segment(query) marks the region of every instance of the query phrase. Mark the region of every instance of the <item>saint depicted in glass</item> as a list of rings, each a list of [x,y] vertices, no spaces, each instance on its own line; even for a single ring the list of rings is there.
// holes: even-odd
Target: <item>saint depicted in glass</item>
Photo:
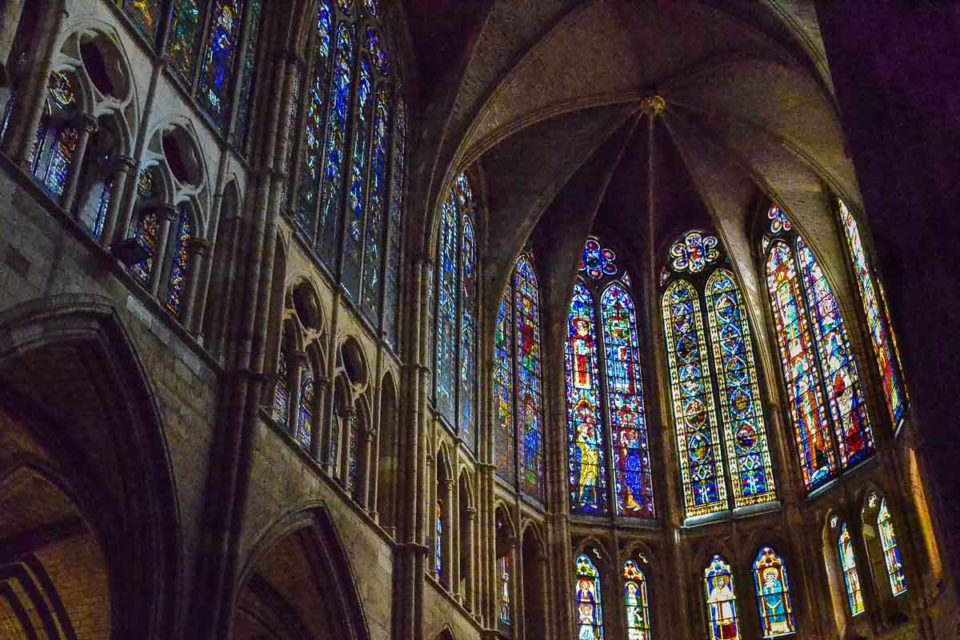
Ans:
[[[174,248],[173,260],[170,271],[167,296],[165,306],[174,316],[180,316],[185,300],[190,263],[191,251],[190,245],[193,240],[193,233],[189,215],[184,206],[179,209],[179,223],[176,228],[176,237],[174,243]]]
[[[734,584],[730,566],[721,556],[715,555],[704,572],[704,583],[710,636],[710,640],[740,640],[740,633]]]
[[[884,556],[884,560],[891,588],[892,594],[896,597],[906,592],[907,588],[902,559],[894,529],[892,517],[888,507],[886,498],[881,500],[876,522]]]
[[[515,368],[517,432],[518,436],[518,453],[521,489],[528,495],[542,501],[544,497],[542,387],[540,345],[540,308],[538,283],[530,260],[522,255],[514,269],[514,303],[516,363]]]
[[[753,564],[753,569],[763,638],[774,638],[795,633],[796,629],[786,567],[782,559],[769,547],[763,547],[759,552]]]
[[[512,288],[508,287],[499,304],[494,342],[494,390],[497,420],[497,429],[495,433],[495,443],[497,474],[511,484],[516,483],[516,426],[514,420],[514,404],[515,400],[514,387],[513,341],[514,325],[513,321]]]
[[[314,373],[312,364],[308,359],[302,371],[297,423],[294,437],[301,446],[309,450],[312,440],[314,417],[314,409],[316,403]]]
[[[511,572],[509,559],[507,556],[499,557],[498,565],[499,600],[498,615],[498,620],[501,625],[509,627],[512,623],[512,610],[510,594]]]
[[[576,610],[577,640],[603,640],[604,636],[601,585],[599,573],[596,567],[586,554],[582,554],[577,558],[575,567],[576,579]]]
[[[852,540],[846,522],[841,525],[837,545],[844,586],[850,615],[855,616],[864,612],[864,604],[862,592]]]
[[[229,112],[229,101],[236,69],[234,63],[239,42],[240,27],[244,5],[241,0],[213,0],[211,19],[207,44],[199,77],[198,96],[201,103],[214,120],[222,126]]]
[[[646,578],[633,560],[627,560],[624,565],[623,573],[624,585],[624,603],[626,614],[627,640],[652,640],[649,603]]]

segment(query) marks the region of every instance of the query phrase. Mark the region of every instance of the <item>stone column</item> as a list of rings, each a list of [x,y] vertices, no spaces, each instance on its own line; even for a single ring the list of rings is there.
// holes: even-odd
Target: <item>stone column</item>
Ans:
[[[372,484],[370,474],[372,469],[371,462],[371,456],[374,431],[370,424],[365,424],[362,429],[358,430],[359,441],[357,447],[357,486],[352,488],[353,496],[365,510],[370,510],[369,488]]]
[[[301,399],[301,389],[303,377],[303,371],[307,361],[307,357],[304,352],[300,351],[288,354],[287,364],[288,368],[290,392],[289,394],[290,400],[288,408],[287,422],[286,426],[289,432],[296,438],[299,418],[299,410]]]
[[[466,561],[467,575],[467,579],[465,583],[465,590],[464,599],[466,607],[475,615],[479,614],[477,603],[477,590],[476,561],[477,548],[476,523],[478,514],[478,510],[473,507],[467,508],[467,531],[460,534],[466,536],[470,550]]]
[[[340,439],[340,449],[337,453],[339,458],[337,478],[342,486],[346,487],[349,473],[350,451],[352,443],[353,431],[355,416],[355,408],[350,404],[345,411],[343,417]]]
[[[156,250],[152,259],[152,266],[150,290],[154,296],[158,296],[165,269],[166,257],[168,249],[170,231],[173,221],[178,217],[178,211],[175,206],[168,204],[164,204],[157,208],[157,212],[160,219],[160,232],[158,237]]]
[[[453,489],[454,483],[452,478],[446,478],[438,488],[438,498],[442,501],[443,507],[441,515],[443,534],[441,541],[441,550],[443,562],[443,575],[440,582],[452,593],[457,591],[457,582],[458,572],[454,570],[457,564],[455,560],[454,535],[454,518],[455,508],[454,497],[456,493]]]
[[[187,298],[182,317],[182,323],[185,328],[192,333],[198,332],[200,328],[194,326],[194,318],[201,316],[197,312],[197,302],[199,298],[200,276],[204,269],[206,257],[210,244],[206,239],[193,237],[188,244],[188,269],[186,289]]]
[[[87,149],[91,136],[99,129],[99,124],[96,118],[87,114],[83,114],[80,119],[80,124],[77,145],[61,201],[63,209],[70,213],[76,200],[79,183],[83,168]]]
[[[105,249],[113,242],[116,232],[119,214],[130,174],[136,166],[136,161],[128,156],[119,156],[117,160],[117,166],[113,181],[113,194],[110,201],[103,230],[100,237],[100,243]]]
[[[326,406],[325,400],[330,389],[329,380],[325,377],[315,377],[315,407],[314,405],[315,419],[312,425],[310,451],[312,458],[317,461],[321,461],[321,448],[322,432],[321,425],[326,424],[326,419],[336,419],[331,415],[324,415],[324,410]]]

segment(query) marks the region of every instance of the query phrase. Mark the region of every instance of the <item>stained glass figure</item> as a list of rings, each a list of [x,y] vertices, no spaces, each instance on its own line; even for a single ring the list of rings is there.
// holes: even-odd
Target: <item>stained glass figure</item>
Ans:
[[[521,488],[524,493],[540,500],[544,500],[542,384],[540,345],[540,314],[539,287],[532,264],[526,256],[521,256],[515,267],[514,278],[517,415],[517,422],[519,434],[519,456],[522,476]]]
[[[366,215],[365,198],[365,188],[367,173],[367,160],[369,136],[372,119],[371,71],[368,57],[365,53],[360,60],[355,108],[356,118],[352,133],[353,141],[347,197],[347,221],[343,241],[343,263],[341,281],[348,296],[355,301],[359,301],[365,219]]]
[[[894,530],[891,513],[888,508],[886,497],[881,501],[877,519],[877,525],[886,568],[892,592],[895,597],[905,593],[907,589],[905,574],[901,555]]]
[[[363,270],[361,310],[373,323],[380,319],[382,282],[381,273],[384,253],[383,248],[386,219],[387,181],[387,158],[388,148],[389,102],[385,91],[381,89],[377,93],[374,115],[369,194],[363,258],[364,262]]]
[[[215,122],[222,126],[229,112],[229,102],[235,73],[234,62],[236,55],[244,6],[243,0],[213,0],[211,20],[208,38],[198,85],[198,98]]]
[[[737,640],[741,638],[737,608],[734,583],[730,565],[719,555],[715,555],[704,572],[704,583],[710,635],[710,640]]]
[[[773,474],[754,360],[752,340],[741,293],[731,272],[722,268],[715,270],[708,280],[705,289],[714,365],[716,369],[721,411],[725,432],[725,442],[735,508],[768,502],[776,499]]]
[[[646,577],[633,560],[627,560],[624,565],[623,573],[624,585],[624,603],[626,615],[627,640],[652,640],[649,602]]]
[[[860,462],[873,453],[873,434],[855,360],[849,344],[838,304],[831,287],[819,266],[813,253],[803,240],[798,237],[796,246],[798,263],[812,320],[812,325],[835,433],[839,447],[841,465],[846,468]]]
[[[600,306],[603,331],[605,373],[608,409],[611,423],[611,435],[614,463],[614,482],[617,514],[653,518],[655,514],[649,447],[647,433],[635,306],[629,294],[619,283],[612,283],[603,294]]]
[[[513,320],[512,287],[508,287],[501,300],[498,311],[494,344],[494,389],[497,419],[497,430],[495,436],[497,474],[512,485],[516,482],[516,466],[515,449],[517,445],[514,417],[514,407]]]
[[[698,231],[690,231],[670,247],[670,255],[672,259],[671,266],[678,273],[686,272],[694,274],[704,271],[706,267],[716,262],[721,257],[718,248],[718,239],[714,236],[704,234]]]
[[[443,538],[442,509],[441,503],[437,501],[435,508],[434,550],[434,573],[438,580],[442,578],[443,574],[443,552],[442,554]]]
[[[235,124],[233,128],[239,147],[244,148],[250,134],[250,125],[249,118],[259,44],[262,12],[262,0],[251,0],[248,33],[248,39],[242,62],[240,86]],[[291,104],[296,105],[299,100],[293,100]]]
[[[341,217],[341,193],[344,171],[347,128],[351,100],[356,37],[354,26],[348,22],[341,22],[337,28],[337,49],[334,62],[332,92],[328,106],[325,140],[325,151],[326,161],[322,176],[318,238],[319,255],[329,264],[333,264],[336,258],[337,245],[340,239]]]
[[[161,15],[161,5],[160,0],[123,0],[123,7],[126,13],[132,20],[139,30],[145,34],[151,42],[155,42],[158,27]]]
[[[169,43],[167,47],[167,55],[174,70],[187,81],[191,81],[196,64],[197,46],[203,26],[202,21],[207,0],[173,0],[173,9],[170,30]]]
[[[855,616],[864,612],[864,604],[858,571],[851,537],[846,523],[842,523],[837,544],[844,584],[850,615]]]
[[[783,371],[804,483],[808,490],[816,489],[835,475],[837,466],[823,396],[820,373],[815,359],[813,337],[804,303],[792,249],[781,240],[771,244],[766,264],[766,278],[771,301]]]
[[[616,255],[611,249],[602,247],[597,238],[592,237],[588,237],[585,243],[584,251],[579,264],[579,271],[594,280],[598,280],[605,276],[614,276],[617,272],[617,267],[615,263]]]
[[[318,5],[312,75],[306,110],[305,128],[303,142],[303,154],[299,188],[300,192],[295,220],[301,228],[309,233],[313,233],[313,226],[316,220],[319,192],[321,185],[321,167],[323,147],[323,120],[328,100],[328,80],[331,50],[332,22],[332,10],[327,0],[321,0]]]
[[[151,210],[146,210],[141,213],[135,232],[135,237],[140,246],[145,250],[149,257],[132,266],[132,271],[137,280],[146,287],[150,284],[153,267],[153,257],[156,252],[159,239],[160,223],[158,214]]]
[[[181,210],[174,243],[173,261],[171,266],[165,306],[172,315],[179,316],[182,312],[185,299],[191,254],[190,247],[193,237],[193,229],[187,212]]]
[[[301,377],[300,394],[296,430],[294,437],[301,446],[309,450],[312,439],[314,416],[314,409],[316,405],[314,370],[311,360],[307,359],[302,370]]]
[[[459,253],[459,233],[458,214],[454,196],[452,192],[441,207],[441,215],[437,272],[437,309],[436,316],[437,326],[435,348],[435,383],[436,405],[439,412],[453,423],[455,416],[455,388],[457,355],[459,347],[459,338],[457,309],[458,305],[459,275],[458,261]]]
[[[904,416],[906,404],[906,394],[902,386],[898,372],[899,358],[891,320],[884,299],[882,285],[867,257],[856,219],[842,200],[838,200],[838,205],[840,220],[843,227],[860,294],[861,301],[869,330],[870,338],[881,379],[884,395],[893,426],[899,426]]]
[[[788,231],[792,230],[793,226],[791,222],[780,207],[775,205],[770,207],[767,214],[770,221],[770,232],[775,235],[780,233],[782,231]]]
[[[720,447],[706,345],[702,322],[699,297],[692,285],[684,280],[674,280],[663,294],[662,308],[671,384],[671,390],[685,510],[687,518],[720,511],[727,507],[727,498],[720,453]]]
[[[511,581],[511,571],[509,558],[506,556],[498,558],[499,605],[498,610],[498,615],[499,623],[503,626],[509,627],[512,623],[512,608],[510,591]]]
[[[353,413],[349,418],[349,441],[347,461],[347,470],[345,482],[345,488],[355,500],[360,501],[360,496],[361,486],[359,479],[360,425],[360,420],[357,413]]]
[[[604,636],[601,583],[598,570],[589,557],[585,554],[581,554],[577,559],[575,564],[576,582],[576,593],[575,597],[577,628],[577,640],[603,640]]]
[[[463,227],[461,265],[462,269],[461,282],[461,306],[460,363],[460,420],[459,424],[460,430],[469,448],[473,448],[473,429],[475,418],[476,374],[476,342],[477,338],[476,309],[478,290],[476,267],[476,241],[474,228],[470,219],[465,217]]]
[[[281,348],[278,359],[277,374],[274,396],[273,411],[273,419],[280,426],[286,428],[288,423],[290,398],[289,379],[289,375],[286,348]]]
[[[759,552],[753,564],[753,571],[761,623],[762,638],[774,638],[795,633],[796,628],[786,566],[782,558],[770,547],[763,547]]]
[[[403,215],[403,205],[405,170],[405,145],[406,127],[405,104],[401,101],[398,105],[393,141],[394,147],[392,163],[393,163],[390,199],[390,210],[388,226],[387,257],[385,280],[385,288],[384,331],[389,344],[396,346],[397,342],[400,267]]]
[[[596,336],[596,317],[593,297],[581,282],[575,284],[568,319],[568,331],[565,353],[569,457],[570,504],[572,512],[595,515],[608,513],[602,414],[600,406],[600,382],[598,370],[598,348]]]
[[[376,29],[372,28],[367,28],[367,46],[375,63],[383,76],[389,75],[389,62],[387,53],[380,43],[380,38]]]

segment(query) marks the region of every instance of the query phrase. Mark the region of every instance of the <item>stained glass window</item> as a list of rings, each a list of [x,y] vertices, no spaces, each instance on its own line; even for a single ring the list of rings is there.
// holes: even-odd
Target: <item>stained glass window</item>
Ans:
[[[722,268],[715,270],[708,280],[705,289],[714,365],[717,375],[721,414],[725,430],[725,443],[735,507],[740,507],[767,502],[776,498],[774,482],[753,352],[753,346],[742,297],[731,271]]]
[[[832,418],[839,448],[841,464],[845,467],[851,466],[869,456],[873,451],[873,435],[856,364],[847,338],[838,304],[831,287],[821,270],[813,253],[802,238],[797,238],[797,255],[817,345]]]
[[[248,33],[248,41],[245,49],[241,71],[241,77],[236,119],[234,130],[237,141],[241,148],[246,144],[250,131],[249,117],[259,43],[262,12],[262,0],[251,0]],[[292,100],[293,104],[296,104],[296,100]]]
[[[676,272],[688,272],[692,274],[700,273],[720,258],[720,253],[718,249],[718,239],[714,236],[708,235],[698,231],[690,231],[670,247],[670,255],[672,259],[671,266]]]
[[[294,437],[301,446],[309,450],[311,444],[314,419],[314,409],[316,405],[316,394],[313,364],[308,358],[302,369],[297,423]]]
[[[498,475],[512,485],[516,482],[516,431],[514,419],[514,378],[513,355],[513,306],[511,302],[512,287],[508,287],[499,304],[494,343],[494,388],[497,416],[497,430],[495,436],[496,463]]]
[[[842,523],[837,544],[844,585],[849,611],[854,617],[864,612],[864,604],[858,571],[851,537],[846,523]]]
[[[498,618],[501,625],[509,627],[512,623],[512,608],[510,591],[511,581],[511,571],[509,557],[504,556],[499,558],[498,563],[499,603],[499,613]]]
[[[398,105],[393,141],[394,145],[389,220],[388,225],[387,260],[385,280],[385,289],[384,330],[387,340],[395,346],[397,342],[400,266],[402,234],[405,167],[405,147],[406,125],[405,105],[401,100]]]
[[[823,398],[821,378],[815,359],[813,339],[801,292],[792,249],[785,242],[777,241],[771,245],[766,264],[766,276],[772,307],[791,416],[793,422],[803,480],[808,490],[814,489],[834,476],[836,468],[836,461]]]
[[[359,302],[365,216],[366,211],[364,197],[367,172],[367,160],[369,136],[372,119],[371,71],[368,56],[364,54],[360,61],[356,101],[356,118],[352,133],[353,138],[351,167],[347,196],[347,222],[344,235],[342,282],[348,297]]]
[[[603,640],[604,635],[601,584],[599,572],[594,564],[586,554],[582,554],[577,558],[575,567],[576,579],[576,616],[578,633],[577,640]]]
[[[73,163],[79,139],[79,130],[69,122],[69,117],[76,112],[78,101],[74,79],[68,74],[61,72],[54,72],[49,79],[49,100],[44,110],[28,160],[28,164],[35,179],[48,194],[58,200],[62,197],[68,180],[73,169]],[[60,124],[55,124],[54,115],[59,116]]]
[[[724,481],[712,387],[698,294],[689,282],[679,279],[671,283],[664,294],[662,304],[673,405],[681,471],[681,477],[686,515],[692,517],[722,510],[727,507],[726,486]]]
[[[519,457],[522,475],[521,488],[525,493],[542,501],[544,496],[542,388],[540,342],[540,313],[539,288],[533,266],[526,256],[522,256],[515,266],[514,281],[517,414],[517,429],[519,437]]]
[[[190,246],[193,236],[192,224],[186,211],[181,211],[174,242],[173,260],[170,271],[166,302],[166,307],[174,316],[179,316],[182,310],[185,299],[187,280],[190,264]]]
[[[570,500],[571,511],[577,513],[598,515],[608,513],[603,436],[603,424],[600,403],[600,382],[598,370],[598,349],[596,335],[596,316],[593,296],[580,281],[575,284],[568,319],[568,331],[565,352],[568,424]]]
[[[633,560],[628,560],[624,565],[623,573],[624,585],[624,603],[626,615],[627,640],[652,640],[649,602],[646,577]]]
[[[184,79],[191,80],[196,63],[196,54],[198,41],[203,27],[202,18],[206,4],[205,0],[173,0],[173,8],[167,56],[170,60],[172,66]]]
[[[872,429],[855,359],[849,344],[838,304],[832,288],[821,269],[813,252],[780,209],[774,206],[770,211],[771,233],[776,229],[780,237],[769,242],[766,267],[767,283],[776,323],[778,341],[804,480],[808,490],[815,489],[835,475],[838,468],[846,469],[869,457],[874,449]],[[827,415],[834,428],[830,433]]]
[[[734,583],[730,565],[719,555],[715,555],[704,572],[704,583],[710,636],[710,640],[737,640],[741,638]]]
[[[99,238],[102,234],[113,193],[113,179],[108,180],[94,184],[91,188],[85,204],[79,214],[80,220],[92,236]]]
[[[327,102],[327,81],[331,44],[332,22],[332,11],[327,0],[321,0],[318,11],[315,40],[311,88],[308,96],[303,148],[303,156],[299,188],[300,192],[296,221],[304,230],[311,232],[315,219],[320,183],[320,171],[323,147],[323,119]]]
[[[579,272],[584,274],[591,279],[598,280],[605,276],[612,276],[617,274],[617,268],[615,263],[616,255],[611,249],[602,246],[597,238],[589,237],[586,242],[584,250],[578,268]]]
[[[281,348],[278,359],[276,388],[274,393],[273,418],[276,423],[282,427],[286,427],[288,422],[290,398],[289,381],[289,375],[286,348]]]
[[[901,555],[895,533],[891,514],[888,508],[887,501],[884,497],[881,501],[877,519],[877,525],[886,568],[892,592],[895,597],[907,592],[906,580]]]
[[[222,126],[229,112],[229,101],[235,73],[234,62],[236,55],[244,6],[242,0],[213,0],[211,19],[207,43],[199,79],[198,96],[201,103],[216,122]]]
[[[443,577],[443,535],[442,512],[442,504],[438,501],[435,508],[434,550],[434,572],[438,580]]]
[[[605,373],[608,409],[611,423],[611,437],[613,452],[616,510],[619,515],[650,517],[655,515],[650,458],[645,415],[636,313],[630,294],[616,281],[602,294],[600,306],[603,332]]]
[[[473,449],[476,394],[476,350],[477,330],[476,319],[478,292],[477,271],[477,242],[475,228],[472,221],[473,199],[471,187],[465,174],[460,174],[441,206],[436,278],[436,336],[434,345],[435,361],[435,405],[441,416],[458,429],[469,447]]]
[[[137,199],[141,210],[134,235],[137,241],[147,254],[147,258],[131,267],[134,277],[144,285],[149,285],[153,266],[153,256],[156,252],[160,227],[159,216],[153,211],[143,208],[157,198],[155,185],[150,171],[145,169],[139,173],[137,185]]]
[[[855,274],[874,352],[882,383],[884,396],[893,425],[899,426],[904,416],[906,404],[906,394],[902,387],[898,372],[899,359],[891,321],[883,296],[882,286],[868,259],[856,219],[842,200],[838,200],[839,212]]]
[[[772,638],[796,633],[796,628],[786,566],[782,558],[770,547],[763,547],[759,552],[753,564],[753,571],[761,623],[762,638]]]
[[[350,434],[349,434],[348,463],[345,485],[346,489],[356,501],[360,501],[361,485],[359,481],[359,473],[360,467],[359,463],[360,441],[360,420],[357,413],[350,415],[349,424]]]
[[[128,16],[132,19],[135,25],[149,38],[152,43],[155,40],[159,23],[161,16],[161,5],[160,0],[123,0],[123,7]]]
[[[322,175],[318,244],[320,255],[328,264],[333,264],[340,235],[341,219],[340,215],[341,193],[345,161],[347,128],[352,91],[353,70],[356,38],[354,25],[342,21],[337,28],[337,48],[334,63],[332,93],[329,100],[325,139],[325,152],[326,160]]]
[[[387,163],[388,143],[387,133],[389,122],[389,105],[386,92],[382,89],[377,92],[372,135],[370,179],[364,247],[361,310],[373,322],[379,321],[381,304],[381,274],[386,216]]]

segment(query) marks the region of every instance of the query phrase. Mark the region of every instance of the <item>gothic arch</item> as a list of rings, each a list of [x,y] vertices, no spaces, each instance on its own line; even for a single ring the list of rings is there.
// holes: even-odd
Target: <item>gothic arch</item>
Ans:
[[[175,595],[179,587],[180,561],[179,517],[170,461],[153,392],[133,344],[109,303],[94,296],[70,295],[26,303],[5,312],[0,320],[0,376],[7,380],[0,393],[0,404],[24,430],[32,451],[39,451],[56,472],[101,544],[109,574],[113,637],[169,638],[175,636],[177,616]]]
[[[232,637],[241,640],[257,638],[263,633],[286,640],[308,637],[326,640],[345,638],[349,640],[368,640],[370,636],[352,565],[343,547],[335,525],[324,503],[313,503],[288,511],[265,529],[253,547],[240,574],[232,618]]]

